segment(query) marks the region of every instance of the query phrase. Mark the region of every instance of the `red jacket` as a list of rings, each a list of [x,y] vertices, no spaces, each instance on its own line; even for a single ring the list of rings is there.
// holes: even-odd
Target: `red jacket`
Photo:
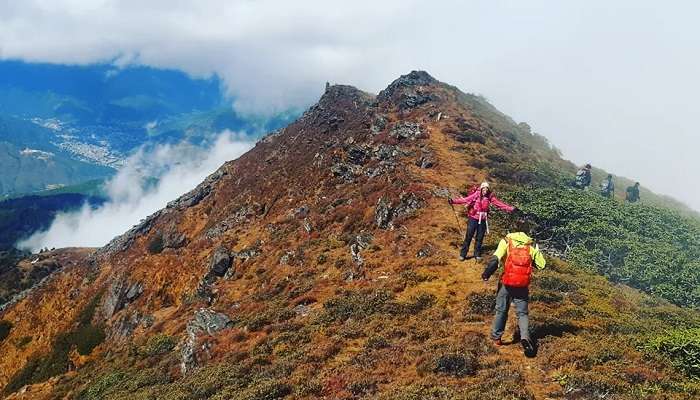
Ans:
[[[468,217],[477,220],[487,220],[491,203],[500,209],[509,213],[513,211],[515,207],[505,203],[492,194],[488,196],[481,196],[480,190],[466,197],[453,199],[453,204],[464,204],[468,209]]]

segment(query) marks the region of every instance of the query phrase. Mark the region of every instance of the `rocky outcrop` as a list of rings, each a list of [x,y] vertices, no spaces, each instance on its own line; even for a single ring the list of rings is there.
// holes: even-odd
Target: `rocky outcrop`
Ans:
[[[231,320],[227,315],[208,309],[203,308],[196,311],[193,317],[188,323],[186,329],[186,336],[181,344],[180,349],[181,359],[180,366],[182,374],[187,374],[198,366],[197,350],[207,351],[207,344],[199,344],[200,338],[205,335],[213,335],[231,325]]]
[[[144,288],[142,282],[129,283],[125,277],[121,277],[114,280],[107,290],[102,306],[102,314],[105,319],[109,319],[119,311],[123,309],[127,304],[132,302],[138,298],[143,292]]]
[[[364,264],[364,260],[361,254],[361,251],[367,249],[370,245],[374,237],[370,234],[365,232],[360,234],[356,236],[353,242],[350,246],[351,257],[356,266],[360,267]]]
[[[401,122],[394,127],[390,132],[390,136],[396,138],[400,140],[415,140],[423,136],[423,132],[420,124],[412,122]]]
[[[403,193],[400,197],[399,202],[394,206],[386,196],[382,196],[379,200],[375,209],[375,222],[377,226],[382,229],[394,229],[394,224],[393,223],[395,219],[413,214],[417,210],[422,207],[426,203],[414,193]]]
[[[383,102],[390,102],[398,105],[399,110],[406,111],[437,99],[433,93],[425,89],[425,87],[438,84],[440,83],[424,71],[412,71],[411,73],[401,76],[393,82],[377,96],[378,101]]]

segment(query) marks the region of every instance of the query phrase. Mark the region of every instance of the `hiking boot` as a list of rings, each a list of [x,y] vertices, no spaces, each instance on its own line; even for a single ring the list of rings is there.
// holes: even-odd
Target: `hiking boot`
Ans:
[[[483,258],[480,256],[474,256],[475,260],[477,261],[481,261]]]
[[[459,261],[465,261],[466,259],[466,257],[464,256],[460,256],[459,259]]]
[[[496,346],[502,346],[503,344],[501,339],[500,338],[498,339],[492,339],[493,344]]]
[[[528,357],[532,357],[536,354],[536,350],[533,342],[529,339],[521,339],[521,344],[523,348],[524,352],[524,354]]]

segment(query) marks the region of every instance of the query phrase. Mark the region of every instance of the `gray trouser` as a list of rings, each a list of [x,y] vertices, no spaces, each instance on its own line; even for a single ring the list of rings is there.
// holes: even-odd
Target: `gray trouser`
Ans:
[[[529,294],[529,290],[527,287],[523,288],[507,287],[499,282],[499,289],[496,297],[495,314],[494,320],[492,325],[491,338],[495,340],[501,338],[505,329],[510,303],[513,302],[515,306],[517,316],[521,339],[530,339],[529,330],[528,308]]]

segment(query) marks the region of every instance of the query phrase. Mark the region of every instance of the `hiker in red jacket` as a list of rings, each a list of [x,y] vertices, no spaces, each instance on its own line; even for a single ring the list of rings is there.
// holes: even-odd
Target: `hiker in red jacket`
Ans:
[[[504,211],[511,213],[517,210],[517,208],[501,201],[492,193],[488,182],[483,182],[477,190],[465,197],[448,200],[449,204],[463,204],[467,208],[468,220],[467,230],[460,254],[460,261],[467,259],[467,254],[473,237],[476,233],[476,241],[474,251],[474,258],[481,261],[481,250],[484,236],[488,229],[488,215],[491,204]]]

